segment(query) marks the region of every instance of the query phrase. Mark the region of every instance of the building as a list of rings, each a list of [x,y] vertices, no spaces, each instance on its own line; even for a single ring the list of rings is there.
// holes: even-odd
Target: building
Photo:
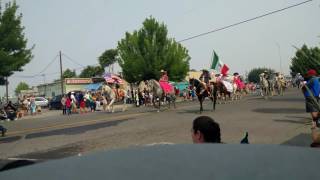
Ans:
[[[200,75],[201,77],[202,71],[189,71],[187,74],[187,76],[185,78],[186,81],[189,81],[189,79],[194,78],[195,79],[199,79]]]
[[[97,79],[98,78],[92,79],[94,78],[67,78],[64,80],[63,87],[63,92],[66,93],[76,91],[84,91],[86,87],[94,82],[93,80]],[[60,95],[62,94],[61,85],[61,81],[56,81],[52,83],[41,84],[37,86],[38,92],[39,95],[42,96],[49,98],[53,97],[54,96]]]
[[[202,71],[189,71],[187,74],[187,76],[185,78],[186,81],[189,81],[190,78],[199,79],[202,73]],[[216,81],[215,73],[213,72],[210,73],[211,77],[211,81]]]

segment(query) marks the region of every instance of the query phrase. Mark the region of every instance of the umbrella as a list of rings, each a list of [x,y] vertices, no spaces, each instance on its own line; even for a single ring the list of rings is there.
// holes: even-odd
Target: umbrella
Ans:
[[[107,83],[118,84],[123,84],[123,80],[118,76],[111,73],[107,73],[104,75],[104,79],[105,79]]]
[[[264,179],[268,180],[273,179],[320,179],[319,168],[320,155],[319,150],[310,148],[293,147],[280,145],[254,145],[232,144],[202,144],[196,145],[191,144],[187,145],[158,145],[143,147],[138,147],[121,150],[116,150],[108,151],[77,157],[73,157],[55,161],[51,161],[8,171],[0,172],[0,178],[8,180],[31,179],[37,180],[44,179],[48,180],[55,179],[75,179],[79,180],[86,179],[137,179],[141,180],[174,179],[181,180],[210,179]]]

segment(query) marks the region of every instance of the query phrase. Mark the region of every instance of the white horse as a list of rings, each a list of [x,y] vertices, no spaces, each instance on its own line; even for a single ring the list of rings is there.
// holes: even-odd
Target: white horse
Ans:
[[[113,114],[114,110],[114,102],[116,101],[116,97],[117,97],[115,92],[112,88],[107,85],[104,85],[102,88],[102,93],[106,99],[109,103],[108,104],[107,109],[110,113],[110,110]],[[125,111],[127,108],[126,100],[127,94],[128,93],[124,90],[122,90],[125,95],[124,94],[125,99],[124,97],[124,103],[122,109],[122,111]]]
[[[271,95],[271,92],[268,80],[264,77],[264,73],[263,73],[259,75],[260,79],[260,80],[261,96],[267,98]]]
[[[165,100],[169,102],[169,109],[172,101],[175,109],[176,105],[175,107],[175,101],[176,99],[174,90],[166,95],[164,94],[163,90],[160,85],[159,82],[153,79],[149,80],[147,80],[146,83],[142,81],[139,85],[140,90],[142,88],[146,88],[153,96],[152,100],[155,107],[155,100],[158,99],[159,99],[158,109],[158,113],[160,111],[161,101],[165,101]]]

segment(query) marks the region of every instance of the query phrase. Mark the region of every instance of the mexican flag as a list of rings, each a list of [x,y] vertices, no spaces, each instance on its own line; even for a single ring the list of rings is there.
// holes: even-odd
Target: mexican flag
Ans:
[[[218,55],[214,52],[213,57],[211,65],[211,69],[213,69],[219,72],[219,70],[221,74],[226,75],[227,75],[228,71],[229,71],[229,67],[220,60],[219,59]]]

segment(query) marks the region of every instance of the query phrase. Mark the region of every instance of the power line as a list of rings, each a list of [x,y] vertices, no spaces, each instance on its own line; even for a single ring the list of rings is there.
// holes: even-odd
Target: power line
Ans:
[[[73,63],[78,65],[82,67],[83,67],[85,66],[81,64],[74,60],[68,56],[66,54],[62,53],[63,56],[67,58],[67,60],[71,61]]]
[[[53,61],[54,63],[58,56],[57,54],[53,59],[43,70],[38,73],[39,74],[33,75],[36,76],[41,75],[43,72],[47,70],[47,68],[49,68],[53,63]]]
[[[288,9],[302,5],[309,2],[314,1],[312,0],[308,0],[306,1],[289,6],[281,9],[277,10],[252,18],[236,23],[226,26],[216,29],[203,33],[183,39],[177,42],[180,42],[178,43],[186,41],[203,36],[226,29],[242,24],[258,19],[283,11]]]
[[[38,75],[34,76],[36,75],[29,76],[27,75],[15,76],[11,76],[11,78],[34,78],[39,76],[39,77],[44,75],[48,76],[46,75],[53,75],[61,73],[59,72],[61,71],[56,71],[58,72],[45,73]],[[93,64],[77,68],[72,69],[75,70],[80,70],[84,69],[88,66],[96,66],[100,64],[98,63],[94,64]]]
[[[57,54],[47,65],[45,68],[38,73],[33,75],[15,75],[10,77],[17,78],[33,78],[38,76],[42,76],[44,71],[45,71],[54,63],[58,56]]]

